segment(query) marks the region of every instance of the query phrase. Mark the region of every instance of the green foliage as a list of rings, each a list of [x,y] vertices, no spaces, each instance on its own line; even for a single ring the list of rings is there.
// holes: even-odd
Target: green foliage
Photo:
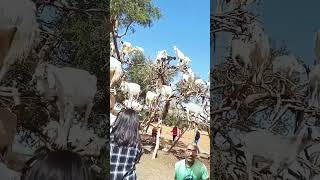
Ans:
[[[132,56],[132,60],[133,64],[130,68],[128,74],[129,74],[129,78],[131,82],[137,83],[141,86],[141,90],[143,91],[147,89],[148,85],[150,85],[151,80],[155,78],[155,73],[154,75],[153,69],[151,65],[151,62],[148,61],[142,53],[136,53],[136,54]]]
[[[126,28],[128,25],[136,23],[145,27],[150,27],[152,24],[153,20],[157,20],[161,17],[160,10],[159,8],[154,6],[151,0],[110,0],[110,10],[111,18],[116,18],[119,22],[119,28]]]
[[[104,19],[101,14],[94,14],[90,16],[80,13],[75,15],[71,18],[67,18],[63,24],[64,29],[63,33],[63,37],[66,42],[70,42],[68,48],[72,50],[70,56],[72,60],[72,66],[77,68],[84,69],[97,76],[98,84],[103,87],[106,83],[106,74],[103,69],[106,62],[108,56],[109,40],[109,35],[106,29]]]

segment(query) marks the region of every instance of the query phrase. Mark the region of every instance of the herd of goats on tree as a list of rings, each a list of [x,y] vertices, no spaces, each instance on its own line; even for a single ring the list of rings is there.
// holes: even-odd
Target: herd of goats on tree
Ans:
[[[191,128],[201,127],[209,131],[210,114],[209,83],[196,76],[190,67],[191,61],[184,53],[175,46],[173,46],[173,51],[176,56],[170,56],[166,50],[161,50],[157,52],[155,60],[150,60],[144,63],[150,70],[150,74],[146,74],[145,77],[148,81],[148,85],[142,88],[137,82],[132,82],[130,70],[135,64],[134,59],[145,52],[141,47],[133,47],[130,42],[121,41],[121,37],[117,33],[117,23],[114,23],[113,31],[110,35],[110,93],[116,97],[117,101],[115,108],[117,112],[124,108],[131,108],[139,113],[143,111],[147,113],[142,118],[141,129],[145,134],[152,122],[157,122],[155,126],[158,132],[155,149],[152,157],[155,158],[159,148],[162,125],[168,114],[177,116],[178,123],[186,122],[188,127],[184,129],[182,133]],[[180,78],[174,85],[170,77],[173,76]],[[171,147],[168,151],[178,142],[179,138]]]
[[[88,121],[94,105],[94,99],[98,92],[97,81],[97,77],[85,70],[69,67],[63,67],[51,64],[45,57],[49,50],[51,41],[56,37],[53,35],[49,35],[53,32],[48,32],[40,28],[39,21],[37,21],[36,6],[34,2],[30,0],[1,0],[0,5],[0,80],[2,86],[7,73],[14,64],[23,64],[29,55],[33,53],[33,60],[38,62],[36,68],[32,70],[33,74],[32,79],[28,84],[34,88],[37,95],[43,100],[49,102],[50,106],[47,107],[48,111],[57,109],[58,119],[50,118],[49,122],[37,132],[41,134],[37,142],[41,143],[36,147],[44,147],[52,150],[59,148],[65,149],[70,147],[70,143],[74,151],[79,151],[82,155],[95,156],[99,156],[101,148],[105,145],[106,141],[97,135],[93,130],[88,127]],[[13,97],[14,107],[23,103],[21,94],[16,87],[0,86],[0,96],[5,97]],[[12,118],[8,123],[16,127],[17,125],[17,117],[12,111],[9,105],[8,107],[1,110],[1,114]],[[17,143],[15,139],[15,131],[9,140],[13,144]],[[47,40],[36,53],[34,48],[43,43],[43,39]],[[78,112],[84,113],[84,117],[79,116],[75,116],[76,110],[82,110]],[[67,4],[58,4],[62,7],[71,7]],[[66,3],[65,1],[59,2],[54,3]],[[43,37],[43,33],[48,36]],[[6,129],[0,129],[2,132]]]
[[[50,149],[64,149],[72,147],[76,151],[88,156],[99,156],[101,148],[106,144],[106,140],[97,135],[88,125],[94,104],[94,99],[98,92],[97,77],[85,70],[71,67],[62,67],[48,62],[47,55],[55,38],[55,34],[40,27],[36,11],[36,4],[30,0],[1,0],[0,8],[0,83],[6,78],[6,74],[14,64],[23,64],[32,53],[32,60],[38,62],[33,70],[32,80],[27,84],[33,87],[38,97],[47,102],[47,111],[57,111],[57,117],[51,117],[41,129],[36,131],[40,134],[38,147],[44,147]],[[174,46],[175,56],[169,56],[166,50],[159,51],[154,62],[147,64],[156,78],[151,81],[145,89],[140,89],[140,84],[129,82],[130,76],[129,71],[132,64],[132,58],[137,53],[143,53],[143,48],[133,48],[130,43],[121,41],[119,36],[112,31],[110,49],[110,90],[116,97],[120,94],[124,94],[125,100],[117,103],[116,108],[134,108],[137,112],[146,111],[147,115],[143,117],[141,127],[146,132],[150,124],[158,116],[158,138],[154,158],[159,147],[159,139],[162,122],[168,114],[173,113],[179,116],[179,120],[187,122],[188,128],[200,126],[208,130],[210,118],[209,111],[209,82],[205,82],[194,74],[190,66],[191,60],[181,52],[178,48]],[[24,103],[22,96],[14,82],[13,86],[9,88],[6,84],[0,87],[0,97],[13,97],[14,107]],[[174,87],[170,81],[170,74],[174,74],[182,72],[182,79]],[[10,123],[14,126],[18,125],[12,108],[8,107],[2,110],[13,117]],[[53,1],[57,7],[73,9],[66,1]],[[12,134],[10,141],[15,144],[15,134]],[[83,117],[74,114],[80,109]],[[145,95],[141,96],[141,91],[146,91]],[[122,44],[119,48],[117,44]]]
[[[284,48],[271,47],[270,40],[258,18],[249,8],[262,1],[248,0],[217,0],[214,12],[211,16],[211,31],[214,53],[217,53],[217,48],[222,42],[217,39],[224,35],[230,37],[231,42],[224,42],[229,48],[226,55],[222,55],[223,61],[219,59],[212,72],[211,103],[212,126],[211,135],[213,146],[212,162],[214,166],[211,171],[217,179],[247,179],[251,180],[258,179],[308,179],[315,180],[320,178],[320,151],[319,134],[320,130],[319,123],[320,63],[320,31],[316,32],[314,49],[316,60],[314,65],[307,66],[301,58]]]

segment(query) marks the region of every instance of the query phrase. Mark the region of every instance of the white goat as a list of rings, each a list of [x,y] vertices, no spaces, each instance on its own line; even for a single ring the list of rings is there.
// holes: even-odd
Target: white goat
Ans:
[[[303,128],[301,128],[295,136],[291,137],[284,137],[277,135],[270,133],[272,132],[260,131],[253,131],[246,134],[243,139],[243,146],[242,148],[245,154],[246,158],[247,171],[249,180],[253,180],[253,178],[251,170],[252,166],[252,161],[255,156],[261,157],[267,161],[271,161],[272,163],[270,170],[274,178],[278,175],[278,170],[279,168],[283,169],[287,169],[290,165],[295,160],[297,155],[304,149],[308,142],[308,136],[306,136],[307,132],[307,126],[303,124]]]
[[[179,59],[177,66],[180,67],[182,67],[188,65],[191,61],[189,57],[185,56],[185,58],[183,59]]]
[[[143,106],[138,102],[135,100],[131,102],[129,100],[125,100],[124,103],[125,107],[130,108],[131,108],[136,111],[138,112],[142,110]]]
[[[157,54],[156,59],[156,63],[160,63],[162,59],[167,59],[168,55],[166,50],[160,50],[162,51],[158,51]]]
[[[128,55],[133,49],[131,43],[127,42],[122,42],[121,40],[122,45],[122,49],[121,50],[123,54],[124,55]]]
[[[176,58],[179,60],[184,60],[185,59],[185,55],[175,46],[173,46],[173,49],[176,55]]]
[[[265,32],[264,31],[260,24],[256,23],[253,23],[249,25],[250,32],[252,36],[252,41],[258,44],[258,47],[260,51],[262,60],[265,61],[266,61],[269,59],[270,53],[270,49],[269,38]]]
[[[128,98],[131,103],[135,97],[136,101],[137,100],[139,96],[141,89],[140,90],[140,85],[135,83],[131,83],[124,81],[123,81],[120,86],[122,92],[126,94],[128,94]]]
[[[320,61],[320,31],[318,30],[315,34],[315,35],[314,39],[315,43],[314,51],[316,56],[317,62],[318,65]]]
[[[1,69],[0,74],[0,82],[7,71],[10,65],[14,64],[18,60],[23,60],[29,53],[33,46],[37,44],[39,35],[38,24],[36,21],[36,8],[34,3],[30,0],[1,0],[0,3],[0,65]]]
[[[320,64],[316,64],[318,65],[314,66],[309,75],[309,83],[310,87],[311,97],[310,105],[313,106],[318,107],[318,106],[320,103],[320,98],[319,100],[320,94]]]
[[[110,56],[116,56],[116,52],[114,43],[112,42],[110,42]]]
[[[85,108],[85,116],[83,121],[82,126],[86,126],[91,110],[93,106],[93,100],[97,90],[97,81],[96,76],[92,75],[88,72],[84,70],[67,67],[59,68],[53,65],[46,63],[39,63],[34,73],[32,81],[36,80],[36,88],[40,95],[44,95],[45,98],[50,99],[53,97],[57,97],[56,103],[59,110],[59,118],[60,126],[63,126],[62,132],[59,132],[58,143],[63,146],[67,139],[67,134],[70,129],[72,117],[73,115],[74,107]]]
[[[201,79],[196,79],[195,82],[196,85],[200,87],[203,87],[207,84]]]
[[[148,107],[151,107],[155,102],[159,95],[159,93],[151,92],[153,91],[148,91],[146,94],[146,96],[145,101],[147,102],[145,102]]]
[[[292,77],[291,76],[294,71],[299,71],[300,66],[301,66],[298,62],[296,58],[292,55],[286,55],[282,56],[279,56],[275,58],[272,62],[273,66],[273,73],[278,73],[278,72],[288,77]]]
[[[250,69],[248,68],[253,66],[252,65],[250,59],[250,54],[253,48],[253,45],[250,43],[245,43],[243,40],[239,39],[232,39],[231,45],[232,57],[233,61],[237,64],[240,65],[238,64],[242,63],[245,69]]]
[[[110,87],[112,87],[114,83],[120,79],[122,74],[123,74],[121,63],[121,62],[116,59],[117,58],[111,57],[110,58]]]
[[[165,85],[161,85],[159,90],[158,88],[156,91],[156,92],[163,96],[165,99],[169,99],[173,94],[173,90],[172,90],[171,86]]]
[[[193,81],[195,77],[195,76],[191,68],[188,68],[186,73],[183,74],[183,78],[184,82],[189,82],[189,83]]]
[[[139,51],[143,53],[144,51],[145,50],[141,47],[137,46],[134,48],[134,50]]]
[[[253,75],[253,82],[257,83],[261,81],[262,76],[262,72],[265,67],[268,63],[270,55],[270,48],[268,36],[265,34],[262,28],[259,24],[255,23],[253,23],[248,26],[249,33],[253,36],[249,39],[245,38],[246,39],[233,39],[231,44],[232,48],[232,58],[236,64],[241,64],[247,71],[250,67],[251,68],[256,71]]]

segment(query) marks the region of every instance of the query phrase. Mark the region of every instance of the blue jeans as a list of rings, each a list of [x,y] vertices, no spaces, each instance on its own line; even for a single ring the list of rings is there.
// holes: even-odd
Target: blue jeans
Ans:
[[[197,145],[199,140],[200,139],[195,139],[194,143]]]

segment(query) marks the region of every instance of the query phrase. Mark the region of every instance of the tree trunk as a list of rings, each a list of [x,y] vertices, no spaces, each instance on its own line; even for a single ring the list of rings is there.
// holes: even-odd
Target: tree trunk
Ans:
[[[164,120],[166,117],[167,116],[170,105],[171,98],[170,100],[169,98],[166,102],[162,115],[161,120]]]
[[[156,140],[156,144],[152,157],[152,159],[155,159],[157,154],[158,148],[159,150],[160,143],[160,139],[162,126],[160,123],[160,127],[158,129]]]
[[[149,120],[145,123],[147,124],[143,124],[141,125],[145,128],[144,129],[145,134],[147,132],[150,125],[150,124],[154,118],[156,114],[156,111],[154,109],[151,111],[151,115],[150,113]]]
[[[111,20],[112,30],[112,36],[116,52],[117,56],[119,61],[122,62],[121,60],[119,51],[117,43],[117,39],[115,33],[115,24],[116,20],[114,19]]]

